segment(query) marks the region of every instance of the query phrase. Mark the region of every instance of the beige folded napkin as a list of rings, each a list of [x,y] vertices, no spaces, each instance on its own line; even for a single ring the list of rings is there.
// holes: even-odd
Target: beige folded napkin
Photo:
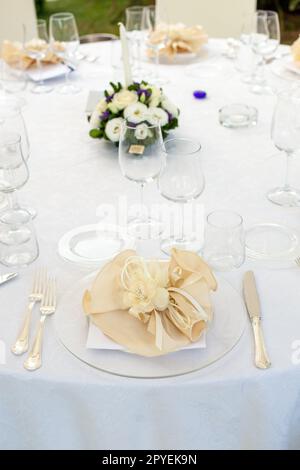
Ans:
[[[33,39],[25,44],[25,47],[19,42],[4,41],[2,46],[1,55],[2,59],[9,65],[14,68],[25,70],[32,66],[36,63],[36,60],[28,56],[27,50],[45,50],[49,47],[45,41],[38,39]],[[47,50],[46,57],[42,61],[46,63],[53,63],[55,64],[61,62],[61,59],[54,54],[51,50]],[[60,47],[62,51],[64,48],[62,44]],[[56,49],[58,46],[56,43]]]
[[[292,54],[294,62],[300,67],[300,35],[299,38],[292,44],[291,49]]]
[[[171,57],[176,54],[189,53],[197,53],[207,41],[208,37],[201,26],[187,27],[183,24],[180,23],[173,25],[160,24],[150,37],[149,44],[154,45],[165,44],[160,50],[160,53]]]
[[[187,345],[198,340],[212,318],[212,307],[210,299],[210,292],[218,287],[215,278],[207,264],[195,253],[173,249],[170,262],[156,261],[148,261],[138,256],[135,251],[129,250],[123,252],[106,265],[97,276],[90,290],[85,292],[83,299],[84,312],[97,327],[106,335],[133,353],[148,357],[164,355],[178,350]]]

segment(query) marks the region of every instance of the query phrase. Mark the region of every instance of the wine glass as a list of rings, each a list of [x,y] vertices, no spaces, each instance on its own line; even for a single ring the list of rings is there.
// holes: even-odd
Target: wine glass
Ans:
[[[250,87],[250,91],[257,94],[267,94],[272,93],[272,89],[268,86],[265,75],[266,60],[274,54],[278,48],[280,43],[280,26],[279,17],[277,13],[273,11],[268,11],[260,10],[255,13],[254,20],[254,33],[252,34],[251,41],[253,51],[260,59],[260,63],[257,69],[256,78],[257,83]]]
[[[271,190],[267,195],[268,199],[272,202],[278,205],[291,207],[300,206],[300,190],[291,187],[290,182],[291,165],[294,152],[300,149],[300,92],[296,90],[292,93],[286,90],[278,95],[277,103],[274,114],[272,124],[272,129],[271,133],[273,142],[278,149],[285,152],[287,157],[287,168],[285,186]]]
[[[165,160],[164,155],[162,134],[159,124],[153,125],[143,122],[137,125],[124,121],[122,126],[119,145],[119,162],[122,174],[128,179],[137,183],[140,187],[140,206],[138,216],[129,221],[129,231],[137,238],[143,239],[151,237],[158,231],[159,222],[151,218],[145,213],[144,198],[144,188],[146,184],[152,182],[157,179],[164,165]]]
[[[67,69],[65,76],[65,83],[57,89],[59,93],[66,94],[73,94],[79,92],[80,88],[70,82],[69,77],[71,70],[67,63],[72,60],[80,44],[78,31],[76,21],[74,15],[71,13],[57,13],[50,16],[50,40],[52,51],[63,60]]]
[[[153,79],[153,83],[160,86],[167,84],[168,80],[165,78],[160,77],[159,73],[160,55],[160,50],[165,47],[167,39],[162,32],[160,37],[161,41],[153,43],[151,39],[153,34],[161,22],[158,17],[157,9],[155,5],[150,5],[152,6],[145,7],[143,13],[143,17],[142,21],[143,25],[143,30],[145,30],[147,34],[148,38],[147,43],[147,47],[153,51],[156,68],[155,74]]]
[[[195,141],[183,138],[176,138],[165,141],[165,147],[166,165],[160,175],[158,183],[161,195],[168,200],[180,204],[181,210],[180,231],[179,235],[174,235],[169,238],[162,241],[161,248],[164,253],[169,254],[172,248],[176,247],[183,250],[199,251],[201,247],[201,243],[196,236],[193,237],[185,235],[185,205],[190,202],[198,198],[204,190],[205,186],[205,179],[201,168],[200,155],[201,145]]]
[[[25,48],[25,52],[28,56],[36,61],[37,68],[39,72],[39,78],[38,83],[31,88],[31,92],[38,94],[47,93],[52,92],[53,88],[47,85],[45,85],[42,77],[42,62],[46,57],[50,49],[49,40],[46,21],[42,19],[37,19],[37,27],[38,39],[36,40],[34,39],[26,43],[24,47]]]
[[[29,173],[27,165],[22,152],[21,141],[21,135],[14,133],[7,133],[0,137],[0,192],[5,194],[8,197],[11,209],[15,210],[19,210],[21,209],[18,203],[16,195],[16,191],[20,189],[25,185],[29,178]]]
[[[146,72],[142,69],[141,64],[141,55],[142,45],[145,41],[147,34],[146,27],[144,21],[144,6],[133,6],[126,8],[125,14],[126,12],[126,27],[127,35],[131,43],[135,46],[136,52],[136,66],[134,72],[135,77],[137,81],[141,81],[144,77]]]

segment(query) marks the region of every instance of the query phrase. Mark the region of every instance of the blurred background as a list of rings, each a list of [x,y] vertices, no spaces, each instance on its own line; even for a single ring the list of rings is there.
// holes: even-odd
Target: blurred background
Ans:
[[[136,5],[143,5],[154,4],[156,0],[35,0],[38,17],[47,19],[53,13],[64,11],[69,11],[75,14],[79,29],[80,35],[103,32],[118,33],[117,23],[124,20],[124,12],[126,7]],[[278,11],[280,16],[282,29],[282,42],[286,44],[292,43],[300,34],[300,0],[258,0],[258,8],[274,10]]]

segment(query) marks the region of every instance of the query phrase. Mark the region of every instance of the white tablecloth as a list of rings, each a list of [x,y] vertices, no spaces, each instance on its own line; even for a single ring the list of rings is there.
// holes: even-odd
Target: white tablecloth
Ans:
[[[60,295],[85,274],[84,270],[61,260],[57,254],[57,242],[64,233],[74,227],[95,221],[98,203],[117,202],[118,195],[126,193],[132,202],[137,198],[137,188],[121,176],[115,152],[96,140],[90,139],[84,110],[89,89],[103,89],[114,73],[109,64],[109,46],[89,46],[103,53],[103,64],[81,64],[78,80],[83,87],[79,95],[62,96],[55,93],[39,96],[26,92],[28,104],[24,111],[31,142],[30,181],[20,194],[20,199],[35,206],[39,213],[36,223],[41,251],[39,262],[22,271],[19,279],[0,288],[0,336],[2,349],[6,346],[6,359],[0,366],[0,448],[7,449],[232,449],[300,449],[300,364],[292,360],[293,347],[300,338],[300,308],[299,298],[300,270],[267,270],[250,263],[224,276],[240,291],[243,272],[250,266],[255,269],[261,296],[266,339],[273,366],[269,371],[260,371],[254,368],[252,338],[250,326],[237,347],[221,361],[197,373],[177,378],[158,380],[141,380],[120,378],[99,372],[78,361],[64,349],[54,334],[53,317],[46,326],[43,368],[30,374],[22,368],[23,358],[17,358],[9,352],[22,318],[32,275],[37,265],[45,265],[57,275]],[[272,205],[265,199],[265,191],[282,182],[285,161],[277,152],[270,139],[270,126],[275,96],[253,96],[241,81],[232,63],[221,56],[221,43],[216,43],[204,60],[223,64],[228,73],[209,80],[197,80],[187,76],[185,65],[161,66],[161,73],[172,78],[165,91],[182,109],[178,134],[199,139],[203,147],[202,156],[207,185],[198,203],[203,203],[207,212],[216,209],[231,209],[243,214],[246,226],[261,222],[282,222],[295,227],[300,225],[299,209],[284,209]],[[234,102],[241,102],[256,106],[259,111],[258,127],[239,131],[224,129],[218,123],[218,108]],[[146,190],[147,201],[162,201],[154,184]],[[192,90],[204,88],[208,93],[207,101],[195,101]],[[299,166],[296,160],[294,174],[299,183]],[[289,86],[271,78],[280,86]],[[159,247],[150,254],[159,255]],[[8,271],[1,266],[0,275]],[[39,320],[35,312],[34,325]]]

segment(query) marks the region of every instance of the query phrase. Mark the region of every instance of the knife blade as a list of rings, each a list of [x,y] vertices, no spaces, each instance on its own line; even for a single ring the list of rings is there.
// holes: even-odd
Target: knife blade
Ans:
[[[13,279],[18,276],[18,273],[10,273],[0,276],[0,285],[1,285]]]
[[[244,296],[245,302],[247,309],[251,322],[253,330],[255,346],[255,364],[257,368],[262,369],[267,369],[271,367],[271,363],[268,356],[266,349],[262,328],[261,321],[261,308],[254,273],[251,271],[245,273],[243,284]]]

